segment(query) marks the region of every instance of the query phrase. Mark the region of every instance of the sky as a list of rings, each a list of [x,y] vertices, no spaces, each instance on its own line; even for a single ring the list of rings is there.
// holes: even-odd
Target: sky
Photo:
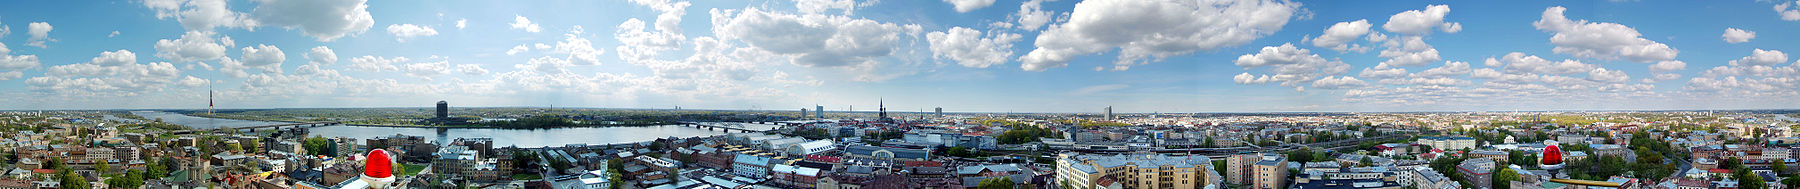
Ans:
[[[1800,2],[1792,1],[1476,1],[1036,0],[855,1],[851,0],[410,1],[320,0],[148,0],[107,2],[19,1],[0,7],[0,109],[204,109],[210,100],[219,108],[429,107],[441,99],[459,107],[556,107],[790,110],[822,106],[831,111],[869,111],[882,104],[891,111],[1002,112],[1098,112],[1109,106],[1121,113],[1178,112],[1322,112],[1787,109],[1800,106],[1800,57],[1790,58],[1788,51],[1800,51]]]

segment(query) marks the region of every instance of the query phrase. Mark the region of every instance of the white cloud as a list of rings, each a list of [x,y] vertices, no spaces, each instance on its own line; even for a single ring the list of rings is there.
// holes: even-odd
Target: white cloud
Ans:
[[[257,16],[257,21],[272,26],[298,30],[305,35],[313,37],[318,41],[324,42],[331,41],[344,36],[359,34],[371,28],[375,21],[367,10],[366,0],[262,0],[253,14]]]
[[[1596,68],[1588,72],[1588,79],[1599,82],[1615,83],[1619,83],[1628,82],[1631,78],[1625,72],[1617,70],[1610,70],[1603,68]]]
[[[1367,86],[1367,83],[1356,78],[1347,76],[1334,78],[1329,76],[1323,78],[1313,82],[1312,87],[1320,89],[1343,89],[1358,88]]]
[[[1333,61],[1325,59],[1305,49],[1300,49],[1290,43],[1279,46],[1273,46],[1263,47],[1257,54],[1246,54],[1239,57],[1233,63],[1248,70],[1261,67],[1268,67],[1267,72],[1274,74],[1253,77],[1247,73],[1236,76],[1234,80],[1241,84],[1258,84],[1270,82],[1276,82],[1287,87],[1294,87],[1298,90],[1304,90],[1304,85],[1329,76],[1344,74],[1349,71],[1350,66],[1340,61]]]
[[[1727,62],[1732,66],[1771,66],[1786,62],[1789,58],[1787,54],[1778,50],[1765,50],[1758,48],[1759,49],[1754,49],[1751,55],[1742,58],[1738,60],[1734,60]]]
[[[1358,39],[1369,33],[1372,26],[1367,20],[1358,20],[1350,22],[1339,22],[1329,27],[1317,38],[1311,40],[1313,46],[1328,48],[1341,52],[1350,51],[1354,50],[1359,51],[1367,50],[1367,48],[1352,43]]]
[[[954,27],[944,32],[932,32],[927,34],[927,38],[930,44],[933,56],[939,59],[949,59],[954,60],[961,65],[974,68],[986,68],[990,66],[1003,64],[1010,59],[1013,53],[1011,44],[1021,38],[1020,34],[1004,33],[991,33],[984,37],[980,31],[961,27]]]
[[[410,61],[405,57],[395,57],[391,58],[371,56],[360,56],[362,57],[351,58],[349,68],[353,70],[368,72],[382,72],[399,71],[398,67],[393,64],[397,63],[401,63]]]
[[[30,39],[28,41],[27,46],[34,46],[42,48],[47,48],[46,42],[56,40],[49,38],[49,32],[53,30],[53,26],[45,22],[33,22],[28,24],[28,35],[30,35]]]
[[[505,52],[505,54],[510,55],[514,55],[516,54],[530,51],[530,47],[529,49],[526,45],[521,44],[514,47]]]
[[[14,71],[40,67],[41,63],[36,55],[11,55],[10,49],[9,49],[2,43],[0,43],[0,70],[9,70]]]
[[[1682,61],[1674,60],[1669,61],[1660,61],[1654,64],[1649,67],[1650,71],[1655,72],[1665,72],[1683,70],[1686,68],[1686,63]]]
[[[463,19],[459,19],[456,21],[455,22],[455,27],[460,30],[466,28],[467,19],[465,18]]]
[[[317,47],[310,49],[306,56],[310,61],[309,63],[324,65],[334,64],[338,61],[338,57],[333,50],[325,46],[317,46]]]
[[[1564,60],[1559,62],[1547,60],[1540,57],[1519,52],[1512,52],[1500,58],[1488,58],[1485,63],[1491,66],[1504,67],[1505,73],[1525,73],[1544,74],[1567,75],[1585,73],[1598,67],[1573,60]]]
[[[235,46],[230,37],[221,35],[219,38],[213,38],[214,32],[206,31],[188,31],[180,38],[172,40],[168,39],[162,39],[156,42],[154,48],[158,51],[155,56],[177,62],[193,62],[207,60],[217,59],[225,56],[226,48]]]
[[[1157,61],[1166,57],[1244,44],[1280,30],[1297,12],[1301,12],[1300,4],[1291,2],[1243,1],[1208,2],[1161,0],[1096,0],[1077,3],[1067,22],[1053,25],[1039,35],[1035,43],[1037,48],[1019,58],[1025,71],[1039,71],[1066,66],[1075,56],[1097,53],[1117,48],[1119,56],[1114,63],[1114,70],[1122,70],[1132,65]]]
[[[146,0],[143,5],[155,11],[158,19],[167,19],[172,18],[179,22],[186,29],[192,31],[211,31],[215,27],[238,28],[254,28],[259,25],[258,21],[244,13],[234,11],[230,9],[226,0]]]
[[[854,0],[794,0],[796,8],[802,13],[809,14],[820,14],[833,9],[843,10],[842,15],[853,15],[855,9],[861,7],[866,7],[871,6],[875,3],[880,2],[877,0],[870,0],[863,3],[858,3]]]
[[[144,64],[131,63],[113,64],[122,61],[118,59],[130,52],[125,50],[104,52],[96,59],[113,65],[103,65],[95,63],[80,63],[61,65],[46,68],[43,76],[28,78],[25,82],[31,90],[65,96],[136,96],[144,92],[152,92],[164,90],[163,86],[173,83],[179,76],[180,71],[168,62],[156,62]]]
[[[1458,76],[1469,74],[1472,70],[1469,63],[1457,61],[1449,61],[1440,67],[1429,69],[1416,73],[1416,77],[1435,78],[1442,78]]]
[[[117,66],[136,63],[136,54],[130,51],[121,49],[122,50],[102,52],[101,55],[96,57],[91,60],[91,63],[102,66]]]
[[[512,29],[522,29],[525,31],[533,33],[540,32],[542,29],[538,24],[533,22],[527,18],[523,16],[516,16],[513,22],[509,23]]]
[[[1782,20],[1791,21],[1800,21],[1800,7],[1795,6],[1795,3],[1800,2],[1799,0],[1794,2],[1786,2],[1778,4],[1773,7],[1775,11],[1779,14]]]
[[[484,68],[479,65],[473,64],[460,64],[462,65],[457,65],[456,72],[458,72],[469,75],[486,75],[490,71]]]
[[[1426,35],[1431,33],[1434,28],[1440,28],[1447,33],[1455,33],[1461,30],[1461,24],[1452,22],[1444,22],[1444,19],[1450,11],[1449,5],[1429,5],[1423,11],[1419,10],[1410,10],[1390,16],[1388,22],[1383,25],[1383,29],[1393,32],[1410,35]]]
[[[108,34],[108,38],[112,38],[118,36],[120,33],[121,32],[116,30]]]
[[[1756,38],[1756,33],[1752,31],[1749,31],[1736,28],[1727,28],[1722,36],[1722,38],[1725,42],[1734,44],[1747,42],[1752,39]]]
[[[792,64],[810,67],[829,67],[854,66],[876,62],[875,58],[892,55],[899,42],[902,33],[913,33],[921,30],[915,25],[903,26],[891,23],[885,23],[864,19],[854,19],[843,16],[813,15],[793,15],[762,11],[754,8],[749,8],[734,16],[727,13],[714,12],[715,33],[723,40],[739,40],[753,47],[773,53],[789,57]]]
[[[243,53],[242,58],[246,66],[257,67],[263,67],[272,70],[278,71],[281,64],[286,60],[285,53],[275,46],[263,44],[259,44],[255,46],[248,46],[241,49],[242,53]]]
[[[599,48],[595,48],[593,44],[587,38],[580,36],[584,33],[584,29],[580,26],[574,26],[569,32],[564,34],[565,39],[556,43],[551,50],[551,52],[567,55],[564,59],[575,65],[597,65],[600,63],[597,57],[604,53],[604,49]]]
[[[1044,10],[1042,4],[1047,0],[1028,0],[1020,5],[1020,10],[1014,15],[1017,19],[1019,29],[1034,31],[1048,23],[1052,20],[1052,11]]]
[[[186,76],[175,83],[179,85],[186,87],[198,87],[211,85],[212,81],[191,76]]]
[[[1438,55],[1438,50],[1423,41],[1423,36],[1402,36],[1386,42],[1382,45],[1388,48],[1381,51],[1377,57],[1389,59],[1381,63],[1401,67],[1423,66],[1443,59]]]
[[[1551,43],[1557,46],[1551,50],[1556,53],[1570,55],[1583,58],[1604,59],[1623,58],[1630,61],[1644,63],[1674,59],[1679,52],[1665,44],[1642,38],[1638,31],[1630,27],[1616,23],[1596,22],[1590,22],[1586,20],[1571,20],[1564,16],[1565,7],[1550,7],[1544,11],[1541,19],[1532,24],[1540,30],[1554,33],[1551,39]]]
[[[686,37],[677,32],[680,30],[663,30],[666,28],[658,28],[657,31],[645,31],[646,27],[644,22],[635,18],[632,18],[620,24],[614,36],[621,44],[615,49],[621,58],[627,60],[638,60],[651,58],[661,54],[662,52],[679,49]],[[512,50],[521,50],[525,46],[518,46]],[[509,53],[514,52],[509,49]]]
[[[945,2],[949,3],[953,5],[955,10],[959,12],[967,12],[983,8],[990,6],[994,4],[995,0],[942,0]]]
[[[387,31],[391,34],[395,36],[397,41],[401,42],[405,42],[406,39],[411,38],[429,36],[434,36],[438,34],[436,30],[428,26],[421,26],[410,24],[400,24],[396,25],[391,25],[387,27]]]
[[[431,80],[436,76],[451,73],[452,69],[450,66],[449,61],[441,59],[437,61],[422,62],[418,63],[406,64],[403,69],[408,76],[416,77],[427,80]]]
[[[1387,79],[1396,78],[1409,75],[1408,74],[1407,70],[1403,68],[1394,67],[1384,64],[1378,64],[1377,66],[1363,69],[1357,76],[1372,79]]]

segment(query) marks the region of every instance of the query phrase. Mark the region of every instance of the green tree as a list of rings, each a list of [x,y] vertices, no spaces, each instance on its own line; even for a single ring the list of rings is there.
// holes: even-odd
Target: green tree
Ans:
[[[1787,166],[1784,161],[1779,160],[1775,160],[1771,166],[1772,169],[1780,175],[1786,176],[1791,175],[1791,171],[1789,171]]]
[[[1491,178],[1492,180],[1491,182],[1492,188],[1510,188],[1510,181],[1520,181],[1520,175],[1511,168],[1499,168],[1493,175]]]
[[[103,174],[111,172],[110,171],[110,166],[108,162],[102,161],[101,162],[95,163],[92,167],[98,172]]]
[[[1793,188],[1800,187],[1800,177],[1788,177],[1784,179],[1782,179],[1781,183],[1787,187],[1785,188]]]
[[[1369,156],[1363,156],[1359,161],[1359,166],[1371,166],[1374,164],[1370,158]]]
[[[1751,173],[1746,172],[1745,174],[1742,174],[1742,177],[1738,177],[1739,184],[1739,188],[1744,189],[1764,189],[1768,188],[1767,183],[1763,181],[1762,177],[1758,175]]]
[[[61,188],[92,188],[90,183],[87,182],[85,178],[76,174],[72,171],[62,171],[59,178],[58,177]]]
[[[985,179],[980,182],[976,188],[979,189],[1014,189],[1014,182],[1007,177],[1000,177],[998,178],[993,178]]]

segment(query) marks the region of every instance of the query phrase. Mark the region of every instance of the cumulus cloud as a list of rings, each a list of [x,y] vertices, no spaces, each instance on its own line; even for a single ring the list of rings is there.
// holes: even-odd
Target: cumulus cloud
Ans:
[[[136,63],[136,54],[130,51],[121,49],[122,50],[102,52],[102,54],[92,59],[91,63],[102,66],[117,66]]]
[[[941,32],[931,32],[926,35],[931,47],[934,57],[941,59],[950,59],[965,67],[984,68],[994,65],[1004,64],[1013,54],[1012,43],[1021,38],[1020,34],[1004,33],[991,33],[984,37],[980,31],[961,27],[953,27],[947,31]]]
[[[432,80],[435,76],[452,73],[452,69],[448,61],[442,58],[435,58],[439,61],[420,62],[418,63],[406,64],[403,69],[408,76],[417,77],[426,80]]]
[[[514,21],[509,24],[512,29],[521,29],[525,31],[533,33],[539,32],[543,29],[536,23],[534,23],[526,17],[516,15]]]
[[[1414,76],[1429,78],[1442,78],[1458,76],[1469,74],[1473,70],[1468,62],[1450,61],[1439,67],[1425,70],[1418,73]]]
[[[1439,28],[1447,33],[1455,33],[1461,30],[1461,24],[1452,22],[1443,22],[1450,10],[1449,6],[1445,5],[1431,5],[1422,10],[1410,10],[1393,15],[1389,19],[1387,23],[1383,25],[1383,29],[1393,32],[1410,35],[1423,35],[1430,34],[1434,28]]]
[[[1388,60],[1382,62],[1382,64],[1404,67],[1422,66],[1442,60],[1436,48],[1424,42],[1422,36],[1402,36],[1386,42],[1382,45],[1389,47],[1381,51],[1377,56],[1383,58],[1388,58]]]
[[[1038,28],[1043,26],[1052,20],[1052,11],[1044,10],[1042,4],[1047,0],[1028,0],[1020,5],[1020,10],[1014,15],[1017,19],[1019,29],[1026,30],[1035,30]]]
[[[1368,48],[1355,44],[1350,44],[1369,33],[1372,26],[1367,20],[1357,20],[1350,22],[1340,22],[1328,27],[1319,37],[1311,39],[1312,46],[1327,48],[1341,52],[1350,51],[1366,51]]]
[[[1356,78],[1347,76],[1335,78],[1328,76],[1315,81],[1312,83],[1313,88],[1324,89],[1343,89],[1358,88],[1367,86],[1367,83]]]
[[[286,60],[285,53],[276,46],[263,44],[257,44],[259,45],[245,47],[241,50],[243,54],[242,59],[246,66],[267,68],[269,70],[273,70],[278,71],[280,64]]]
[[[1508,73],[1521,73],[1544,74],[1567,75],[1585,73],[1598,67],[1575,60],[1552,61],[1533,55],[1529,55],[1519,52],[1514,52],[1505,55],[1499,58],[1488,58],[1485,63],[1490,66],[1503,67],[1503,70]]]
[[[259,26],[258,22],[248,14],[231,10],[225,0],[145,0],[144,5],[156,12],[156,18],[161,19],[174,19],[189,31],[210,31],[217,27],[250,29]]]
[[[1133,65],[1156,61],[1166,57],[1219,48],[1241,45],[1278,31],[1298,12],[1302,11],[1299,3],[1249,0],[1212,2],[1162,0],[1097,0],[1078,3],[1067,22],[1052,25],[1038,36],[1035,43],[1037,48],[1019,58],[1025,71],[1039,71],[1066,66],[1075,56],[1102,52],[1117,48],[1119,55],[1114,63],[1114,70],[1123,70]],[[1158,59],[1145,61],[1148,57]]]
[[[29,46],[33,46],[41,48],[47,48],[46,42],[56,40],[49,38],[49,32],[53,30],[53,26],[45,22],[33,22],[28,24],[28,34],[30,37],[26,45]]]
[[[1725,42],[1734,44],[1747,42],[1752,39],[1756,38],[1756,33],[1752,31],[1749,31],[1736,28],[1727,28],[1722,36],[1722,38]]]
[[[1737,60],[1733,60],[1728,62],[1730,66],[1771,66],[1785,62],[1789,59],[1788,54],[1778,50],[1764,50],[1759,48],[1753,50],[1751,55]]]
[[[338,61],[338,57],[333,50],[325,46],[317,46],[317,47],[310,49],[306,56],[310,61],[310,63],[315,63],[323,65],[327,65],[335,63]]]
[[[835,9],[844,11],[840,15],[853,15],[855,8],[871,6],[880,1],[874,0],[867,1],[863,3],[858,3],[854,0],[794,0],[796,8],[798,8],[801,13],[810,14],[820,14]]]
[[[460,64],[462,65],[457,65],[456,72],[458,72],[469,75],[478,75],[476,76],[483,75],[489,73],[489,71],[479,65],[473,64]]]
[[[359,34],[366,31],[373,26],[375,21],[367,10],[366,0],[261,0],[253,15],[257,16],[257,21],[263,24],[300,31],[304,35],[314,37],[317,41],[328,42],[344,36]]]
[[[953,5],[955,10],[959,12],[967,12],[982,8],[988,7],[994,4],[995,0],[943,0],[944,2],[949,3]]]
[[[1408,75],[1408,71],[1403,68],[1394,67],[1384,64],[1379,64],[1374,67],[1364,68],[1357,76],[1365,78],[1376,79],[1387,79],[1396,78]]]
[[[405,42],[405,39],[428,36],[434,36],[438,34],[436,30],[428,26],[421,26],[410,24],[398,24],[396,25],[391,25],[387,27],[387,31],[391,34],[395,36],[396,40],[400,42]]]
[[[463,19],[459,19],[456,21],[455,22],[455,27],[460,30],[466,28],[467,19],[465,18]]]
[[[1800,1],[1796,1],[1792,2],[1785,2],[1778,4],[1773,7],[1775,11],[1779,14],[1782,20],[1791,21],[1800,21],[1800,6],[1796,6],[1795,7],[1796,3],[1800,3]]]
[[[682,21],[681,17],[686,13],[685,9],[692,4],[685,1],[678,2],[639,0],[633,2],[660,12],[655,20],[654,31],[647,27],[645,22],[636,18],[631,18],[620,24],[613,37],[622,43],[615,49],[619,54],[620,58],[632,62],[642,62],[662,54],[665,52],[681,48],[686,38],[679,25]],[[518,50],[517,46],[514,50]]]
[[[124,56],[133,54],[126,50],[104,52],[94,59],[101,62],[78,63],[54,66],[47,68],[42,76],[29,78],[25,82],[30,90],[60,95],[87,96],[136,96],[143,92],[151,92],[163,90],[163,86],[173,83],[179,76],[180,71],[168,62],[156,62],[144,64],[136,64],[134,60],[126,61]]]
[[[394,57],[390,58],[371,56],[360,56],[362,57],[351,58],[349,68],[353,70],[368,72],[384,72],[399,71],[398,67],[393,64],[407,62],[410,60],[405,57]]]
[[[789,57],[792,64],[810,67],[827,67],[856,66],[876,62],[874,58],[892,55],[899,42],[902,33],[916,33],[920,26],[912,25],[904,26],[864,19],[854,19],[843,16],[813,15],[795,15],[761,11],[752,7],[735,15],[715,12],[715,32],[722,39],[742,41],[753,47],[773,53]]]
[[[1258,53],[1241,55],[1233,63],[1248,70],[1264,67],[1268,67],[1267,72],[1273,75],[1267,74],[1254,76],[1247,72],[1234,77],[1234,81],[1241,84],[1259,84],[1273,82],[1288,87],[1294,87],[1298,90],[1304,90],[1304,85],[1329,76],[1340,75],[1349,71],[1350,66],[1340,61],[1328,60],[1310,52],[1310,50],[1298,48],[1290,43],[1279,46],[1263,47]]]
[[[510,55],[514,55],[519,53],[528,52],[532,50],[526,46],[528,45],[524,45],[522,44],[509,49],[509,50],[505,52],[505,54]]]
[[[225,56],[226,48],[236,46],[230,37],[221,35],[217,38],[214,38],[215,33],[208,31],[187,31],[181,38],[175,39],[162,39],[156,42],[154,47],[157,51],[155,56],[177,62],[192,62],[217,59]]]
[[[1564,16],[1565,7],[1550,7],[1544,11],[1541,19],[1532,24],[1539,30],[1554,33],[1550,42],[1556,46],[1551,51],[1561,54],[1567,54],[1582,58],[1605,59],[1622,58],[1629,61],[1645,63],[1674,59],[1679,52],[1665,44],[1642,38],[1640,33],[1633,28],[1616,23],[1596,22],[1590,22],[1586,20],[1571,20]]]
[[[1588,72],[1588,79],[1593,81],[1615,83],[1620,83],[1629,81],[1630,78],[1625,72],[1617,70],[1610,70],[1603,68],[1596,68]]]

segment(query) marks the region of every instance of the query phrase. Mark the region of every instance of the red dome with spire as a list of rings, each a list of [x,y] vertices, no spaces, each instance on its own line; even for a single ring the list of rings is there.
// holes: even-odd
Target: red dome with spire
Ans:
[[[365,170],[363,174],[365,176],[376,178],[385,178],[392,177],[392,160],[385,150],[375,149],[367,154],[367,159],[365,163]]]
[[[1540,163],[1543,165],[1557,165],[1563,163],[1563,153],[1558,146],[1554,145],[1549,145],[1544,148]]]

